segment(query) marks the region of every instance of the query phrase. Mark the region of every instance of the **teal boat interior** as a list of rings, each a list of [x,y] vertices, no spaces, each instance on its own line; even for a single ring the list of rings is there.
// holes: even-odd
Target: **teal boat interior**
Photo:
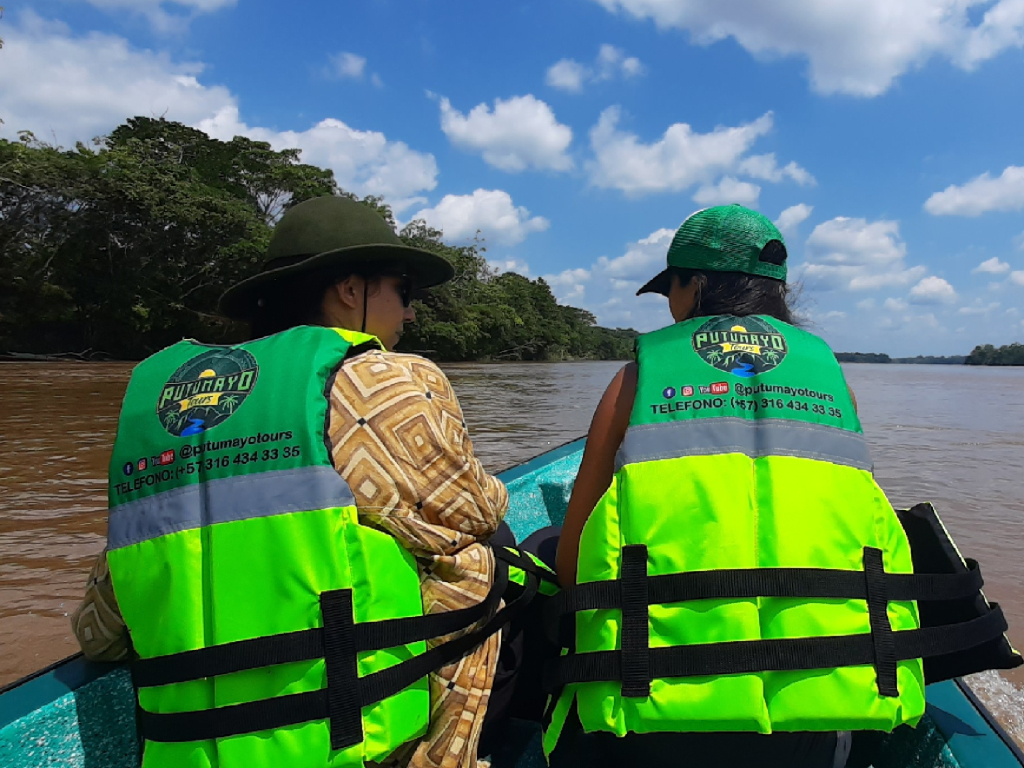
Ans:
[[[36,768],[55,765],[88,768],[134,768],[141,760],[135,721],[135,699],[127,666],[94,664],[76,654],[0,690],[0,765],[10,768]],[[876,768],[1022,768],[1024,755],[962,680],[951,680],[927,687],[928,712],[916,729],[902,729],[886,737]],[[509,524],[519,541],[542,526],[561,523],[582,455],[582,439],[549,451],[500,475],[510,492]],[[544,765],[537,725],[516,721],[492,757],[494,768],[539,768]]]

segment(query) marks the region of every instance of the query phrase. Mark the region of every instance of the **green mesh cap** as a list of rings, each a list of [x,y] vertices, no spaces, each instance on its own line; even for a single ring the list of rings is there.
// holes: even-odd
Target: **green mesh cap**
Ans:
[[[783,236],[775,225],[762,214],[737,204],[706,208],[691,215],[678,228],[667,255],[668,267],[709,271],[738,272],[786,281],[787,272],[787,253]],[[641,288],[636,295],[653,292],[668,296],[671,285],[670,273],[667,268]]]

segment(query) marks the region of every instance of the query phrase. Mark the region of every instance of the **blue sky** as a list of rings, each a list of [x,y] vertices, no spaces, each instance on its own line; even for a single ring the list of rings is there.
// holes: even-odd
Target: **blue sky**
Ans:
[[[672,232],[690,212],[710,204],[741,202],[780,222],[788,241],[792,278],[802,285],[800,306],[810,325],[836,348],[897,354],[965,354],[976,344],[1024,341],[1024,0],[789,0],[558,0],[494,3],[453,0],[275,3],[248,0],[34,0],[30,5],[9,0],[0,27],[0,135],[11,137],[22,128],[63,145],[105,133],[131,115],[165,115],[226,139],[238,133],[303,150],[304,161],[332,168],[344,189],[386,196],[402,222],[421,217],[462,243],[480,229],[494,267],[547,278],[562,301],[593,310],[602,324],[650,330],[670,321],[663,299],[633,296],[638,285],[661,268]]]

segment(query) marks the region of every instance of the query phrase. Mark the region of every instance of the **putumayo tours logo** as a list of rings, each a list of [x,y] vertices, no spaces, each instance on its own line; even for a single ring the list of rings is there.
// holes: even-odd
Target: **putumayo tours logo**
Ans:
[[[692,336],[693,349],[703,360],[717,369],[746,379],[771,370],[783,361],[787,353],[787,346],[784,336],[762,319],[752,316],[739,318],[731,316],[713,318],[700,326]]]
[[[162,389],[157,405],[157,412],[162,424],[169,433],[178,437],[186,437],[199,434],[213,428],[228,419],[241,405],[251,392],[256,382],[259,368],[255,359],[249,352],[239,349],[217,349],[199,355],[178,368]]]

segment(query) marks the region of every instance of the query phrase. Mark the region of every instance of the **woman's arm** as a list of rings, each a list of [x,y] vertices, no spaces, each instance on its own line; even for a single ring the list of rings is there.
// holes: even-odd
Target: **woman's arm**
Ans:
[[[595,412],[590,428],[579,473],[574,486],[560,537],[556,558],[557,571],[562,587],[575,585],[580,535],[587,520],[598,502],[610,486],[614,472],[614,458],[626,432],[635,397],[637,380],[637,368],[635,363],[630,363],[619,372],[608,386]]]
[[[130,654],[130,640],[128,630],[119,610],[113,590],[105,548],[97,558],[89,575],[84,598],[71,617],[72,629],[86,658],[92,661],[118,661],[127,659]]]

